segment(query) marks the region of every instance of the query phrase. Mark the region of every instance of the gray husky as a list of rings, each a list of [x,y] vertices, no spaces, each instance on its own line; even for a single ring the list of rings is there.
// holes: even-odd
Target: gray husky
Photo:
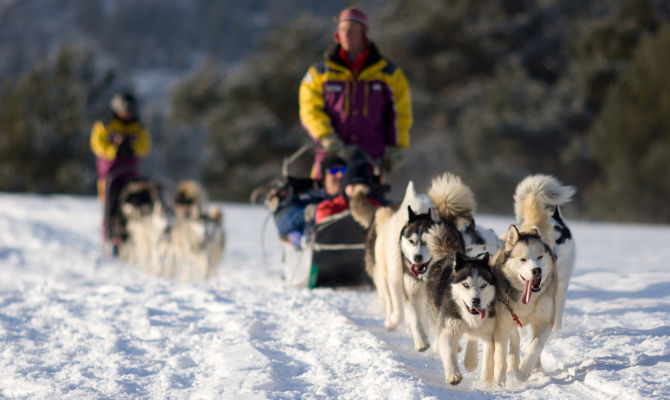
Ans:
[[[444,233],[445,224],[437,224],[431,229],[427,238],[429,247],[435,260],[430,267],[428,289],[432,320],[437,332],[437,347],[443,363],[447,384],[456,385],[462,381],[462,375],[458,366],[458,342],[464,335],[471,339],[480,339],[483,343],[482,381],[491,382],[493,375],[493,362],[495,318],[496,278],[489,264],[489,256],[486,252],[482,258],[472,258],[452,251],[450,245],[444,240],[450,236]],[[471,370],[477,363],[477,351],[467,350],[465,363],[466,369]]]

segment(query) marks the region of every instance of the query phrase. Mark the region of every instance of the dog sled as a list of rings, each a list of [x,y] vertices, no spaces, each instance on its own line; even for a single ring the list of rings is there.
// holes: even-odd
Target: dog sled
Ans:
[[[366,230],[353,219],[349,210],[329,216],[316,225],[308,225],[303,235],[299,248],[280,235],[283,251],[283,279],[288,286],[313,288],[320,287],[365,286],[373,283],[365,271],[364,255]],[[283,160],[282,177],[254,190],[251,195],[251,202],[255,204],[265,204],[273,214],[279,202],[317,186],[317,182],[308,177],[313,158],[313,145],[306,144],[293,154]],[[388,186],[379,183],[379,168],[373,164],[374,176],[374,190],[378,193],[384,193],[389,190]]]
[[[217,207],[211,206],[205,211],[206,195],[203,188],[193,181],[183,181],[178,185],[173,204],[166,201],[159,185],[150,180],[137,177],[132,169],[119,169],[109,176],[105,192],[105,204],[103,222],[103,248],[106,254],[136,265],[147,272],[168,277],[176,277],[183,280],[200,279],[208,279],[214,277],[225,246],[225,236],[223,228],[223,212]]]

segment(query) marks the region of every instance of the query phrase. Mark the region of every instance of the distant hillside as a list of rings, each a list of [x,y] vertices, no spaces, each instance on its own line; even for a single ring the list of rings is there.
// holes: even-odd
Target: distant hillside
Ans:
[[[670,7],[665,0],[567,0],[474,2],[470,0],[371,0],[364,2],[372,20],[369,34],[384,54],[405,70],[411,88],[415,121],[404,166],[388,177],[396,199],[410,178],[423,189],[434,175],[448,170],[462,176],[476,194],[480,212],[510,212],[513,187],[529,173],[547,173],[579,188],[568,214],[584,217],[623,220],[670,221],[670,209],[664,199],[670,188],[666,172],[670,167],[666,149],[670,138],[670,102],[665,99],[669,82],[670,59],[666,56],[670,37]],[[13,190],[82,192],[93,190],[93,161],[86,144],[91,123],[105,111],[109,96],[120,87],[131,86],[140,96],[143,120],[153,133],[154,149],[144,164],[147,175],[174,181],[184,177],[201,179],[216,199],[245,201],[253,187],[277,177],[281,159],[309,140],[298,121],[298,85],[308,66],[321,58],[324,49],[332,42],[333,16],[349,2],[291,1],[27,0],[0,2],[0,133],[0,190]],[[47,159],[54,168],[34,167]]]

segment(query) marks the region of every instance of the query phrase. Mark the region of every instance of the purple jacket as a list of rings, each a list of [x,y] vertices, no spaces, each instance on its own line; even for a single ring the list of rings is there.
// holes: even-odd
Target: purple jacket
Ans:
[[[311,67],[301,82],[300,91],[300,115],[303,126],[315,140],[332,133],[336,134],[347,144],[357,145],[373,158],[380,161],[383,157],[387,146],[409,147],[409,130],[412,124],[411,99],[409,88],[402,70],[381,56],[375,46],[371,44],[370,52],[365,65],[355,77],[339,54],[339,46],[335,46],[327,55],[325,62]]]

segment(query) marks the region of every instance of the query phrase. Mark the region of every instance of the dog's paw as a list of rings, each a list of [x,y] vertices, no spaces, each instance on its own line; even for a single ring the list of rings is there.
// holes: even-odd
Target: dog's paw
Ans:
[[[423,352],[427,350],[430,346],[428,343],[422,342],[420,343],[415,343],[415,350],[418,352]]]
[[[522,368],[517,371],[516,376],[519,381],[523,382],[527,381],[531,373],[531,371],[528,371],[524,368]]]
[[[455,372],[455,373],[451,375],[446,377],[446,381],[451,385],[457,385],[461,382],[463,378],[461,373],[457,372]]]
[[[476,357],[472,360],[466,357],[464,360],[464,366],[467,372],[472,372],[477,369],[478,364],[478,360]]]
[[[386,318],[385,322],[385,326],[387,330],[391,331],[395,330],[400,323],[402,318],[401,315],[393,314]]]

